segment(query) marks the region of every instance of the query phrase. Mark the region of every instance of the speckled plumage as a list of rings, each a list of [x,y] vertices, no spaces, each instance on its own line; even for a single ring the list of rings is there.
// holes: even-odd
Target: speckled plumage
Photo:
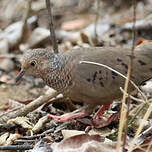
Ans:
[[[125,75],[127,73],[129,57],[131,49],[124,48],[108,47],[98,48],[93,47],[89,48],[82,48],[70,50],[63,53],[55,54],[49,50],[45,49],[36,49],[27,51],[23,58],[22,64],[22,68],[25,72],[41,78],[42,78],[47,85],[55,89],[60,92],[67,94],[71,99],[84,102],[89,103],[93,105],[102,104],[106,104],[110,102],[115,99],[120,98],[122,94],[119,88],[124,86],[124,79],[116,73],[107,69],[103,67],[90,64],[80,64],[80,61],[90,61],[104,64],[109,66]],[[131,79],[138,85],[152,77],[152,43],[146,43],[136,48],[135,53],[134,64]],[[30,64],[33,60],[37,63],[33,66]],[[130,85],[129,89],[131,92],[134,88]]]

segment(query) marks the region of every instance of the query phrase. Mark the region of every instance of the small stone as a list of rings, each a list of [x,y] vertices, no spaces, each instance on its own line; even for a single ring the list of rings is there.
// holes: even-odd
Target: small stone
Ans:
[[[0,54],[7,54],[9,49],[8,42],[6,39],[2,39],[1,41],[0,39]]]
[[[7,59],[3,59],[0,63],[0,69],[4,70],[5,71],[9,72],[13,70],[15,66],[13,61],[9,59],[5,58]]]

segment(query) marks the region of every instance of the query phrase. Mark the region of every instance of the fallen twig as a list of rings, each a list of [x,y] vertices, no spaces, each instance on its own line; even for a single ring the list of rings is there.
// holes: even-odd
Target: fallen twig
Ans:
[[[16,150],[14,151],[19,150],[28,150],[33,148],[33,146],[29,145],[8,145],[4,146],[0,146],[0,150],[14,150],[12,151]]]
[[[0,119],[0,123],[4,123],[8,121],[9,119],[14,118],[21,116],[25,116],[26,115],[30,112],[31,112],[39,107],[43,104],[45,103],[54,97],[56,97],[58,95],[57,91],[54,90],[50,93],[51,92],[47,93],[46,91],[46,94],[42,96],[39,97],[32,102],[28,104],[22,108],[17,110],[17,111],[14,112],[14,111],[2,116]]]

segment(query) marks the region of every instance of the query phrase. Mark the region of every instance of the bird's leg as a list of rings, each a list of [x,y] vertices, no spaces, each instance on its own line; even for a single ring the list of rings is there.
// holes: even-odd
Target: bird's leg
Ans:
[[[79,117],[83,117],[87,115],[87,114],[82,112],[76,113],[74,113],[75,111],[74,112],[65,114],[61,116],[57,116],[53,115],[50,114],[49,117],[54,119],[56,121],[61,122],[65,122]]]
[[[109,108],[110,104],[106,104],[108,105],[103,105],[106,107],[101,107],[95,115],[94,117],[95,119],[93,121],[93,125],[97,128],[101,128],[107,126],[113,122],[118,120],[118,119],[120,115],[120,111],[117,112],[113,114],[109,117],[104,117],[108,119],[107,120],[103,119],[103,116],[102,118],[100,114],[102,113],[100,112],[104,112],[102,111],[106,109],[107,110]]]
[[[93,119],[97,119],[102,116],[102,115],[104,111],[109,109],[111,103],[104,105],[99,108],[99,109],[95,114],[93,118]]]
[[[76,107],[69,98],[65,101],[65,102],[67,109],[68,113],[69,112],[73,111],[77,109]]]
[[[77,118],[84,117],[90,114],[91,113],[92,113],[94,106],[93,106],[88,105],[84,106],[81,108],[70,113],[65,114],[61,116],[57,116],[49,114],[48,118],[49,117],[52,118],[57,121],[60,122],[65,122],[69,120],[71,120]]]

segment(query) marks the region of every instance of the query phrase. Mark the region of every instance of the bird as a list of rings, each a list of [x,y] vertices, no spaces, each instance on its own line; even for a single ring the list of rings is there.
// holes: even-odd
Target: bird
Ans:
[[[57,54],[50,50],[51,49],[42,48],[27,50],[23,56],[21,64],[21,70],[16,78],[16,82],[20,80],[24,74],[29,74],[40,78],[44,81],[46,85],[69,97],[72,101],[79,101],[85,103],[86,107],[82,110],[85,110],[78,115],[77,112],[67,116],[67,121],[70,118],[86,115],[84,114],[90,114],[94,108],[98,105],[109,105],[113,101],[122,97],[122,92],[119,88],[124,86],[125,79],[116,72],[117,71],[125,76],[127,74],[128,64],[130,60],[131,48],[119,47],[89,47],[87,48],[79,48],[70,50],[63,52]],[[140,45],[135,48],[135,52],[133,60],[133,68],[130,79],[137,85],[139,85],[152,78],[152,43],[148,42]],[[109,69],[99,65],[82,63],[82,61],[88,61],[103,64],[115,70],[115,71]],[[131,83],[128,88],[128,92],[132,92],[135,88]],[[63,118],[53,117],[65,121],[66,119]],[[102,110],[108,108],[108,106],[104,106],[107,108],[102,108]]]

